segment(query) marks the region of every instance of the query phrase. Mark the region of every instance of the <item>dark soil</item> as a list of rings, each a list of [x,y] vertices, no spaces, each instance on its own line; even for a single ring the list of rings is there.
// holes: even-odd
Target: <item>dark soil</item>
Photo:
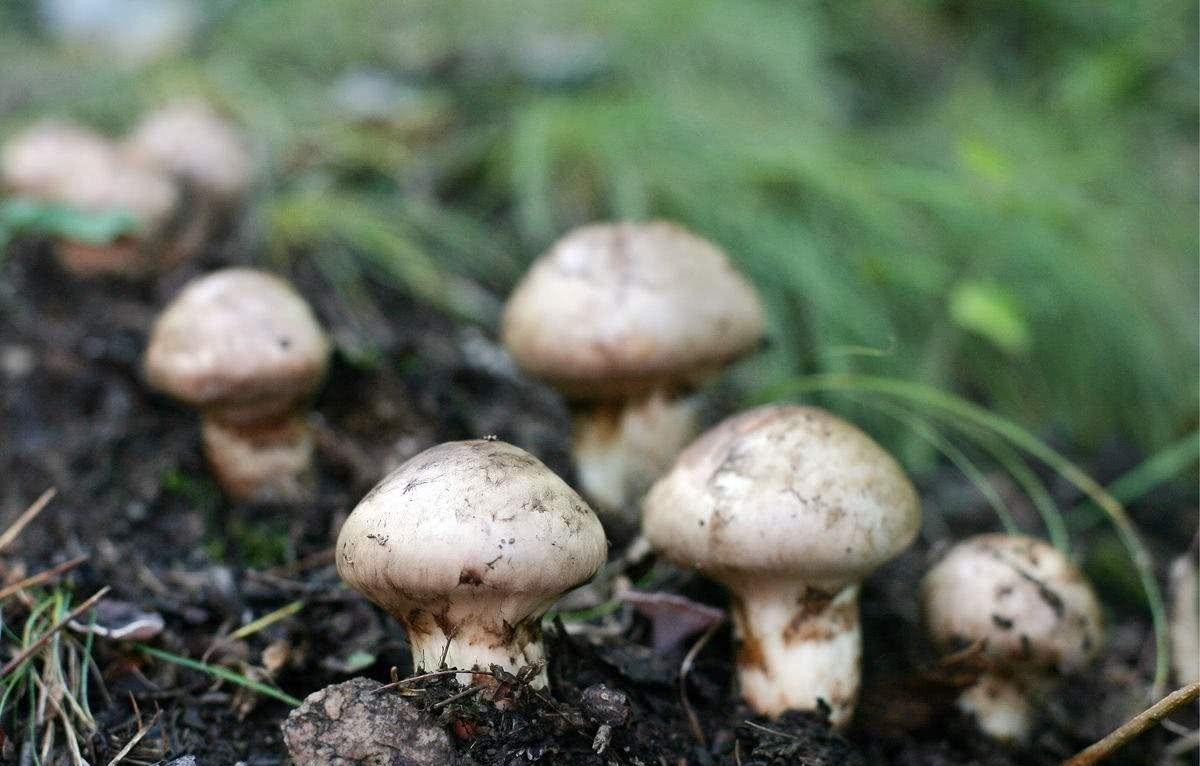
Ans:
[[[557,395],[511,371],[488,334],[456,323],[380,286],[359,304],[346,300],[302,258],[289,273],[343,349],[317,402],[320,478],[317,500],[298,507],[229,506],[205,474],[194,413],[145,389],[138,365],[150,322],[166,301],[190,276],[234,260],[220,253],[151,284],[77,281],[59,271],[46,244],[15,247],[0,269],[0,515],[4,525],[50,486],[60,494],[9,554],[6,573],[31,572],[82,554],[91,558],[70,576],[79,599],[108,584],[112,599],[160,613],[167,627],[151,644],[265,679],[270,664],[274,683],[297,698],[358,674],[382,681],[410,671],[403,633],[393,621],[340,585],[331,563],[331,542],[347,512],[387,469],[435,442],[494,434],[532,451],[570,481],[569,414]],[[954,675],[938,665],[919,633],[913,593],[930,554],[952,539],[994,527],[994,517],[961,479],[949,471],[923,490],[929,522],[918,546],[874,575],[864,590],[865,684],[857,725],[843,736],[832,733],[818,715],[790,714],[775,722],[755,717],[731,695],[731,637],[723,626],[699,653],[685,685],[693,723],[681,698],[679,667],[695,638],[666,654],[647,649],[648,623],[626,610],[595,624],[548,631],[553,699],[521,691],[506,705],[469,700],[439,707],[436,713],[461,753],[480,766],[523,763],[558,764],[1053,764],[1099,737],[1141,706],[1153,659],[1149,621],[1125,579],[1102,566],[1113,542],[1102,524],[1076,537],[1110,610],[1109,641],[1094,673],[1072,681],[1050,702],[1032,746],[1016,752],[993,745],[953,709]],[[163,714],[134,755],[145,763],[193,754],[200,764],[275,764],[287,761],[279,730],[288,706],[141,653],[131,644],[101,640],[96,650],[108,694],[93,694],[103,730],[90,741],[90,762],[106,763],[137,729],[134,707]],[[1133,510],[1161,567],[1195,535],[1194,492],[1185,488],[1160,493]],[[599,724],[583,698],[597,684],[626,695],[631,712],[629,722],[615,726],[603,756],[592,750]],[[1156,729],[1120,754],[1121,764],[1157,764],[1170,733]],[[690,576],[670,572],[661,587],[721,606],[719,590]],[[1109,480],[1138,460],[1129,450],[1113,447],[1087,462],[1101,480]],[[233,629],[298,599],[304,609],[241,640],[226,638]],[[419,704],[432,706],[454,693],[446,678],[420,686]],[[1051,486],[1068,509],[1076,499],[1065,486]],[[376,351],[349,361],[345,349]]]

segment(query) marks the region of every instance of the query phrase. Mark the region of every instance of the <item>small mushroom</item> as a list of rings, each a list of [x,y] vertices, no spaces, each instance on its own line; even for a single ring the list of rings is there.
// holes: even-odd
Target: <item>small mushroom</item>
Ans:
[[[338,572],[347,584],[390,613],[407,628],[415,669],[436,669],[442,666],[469,671],[487,670],[493,663],[512,673],[544,662],[540,618],[559,596],[592,578],[606,558],[607,544],[600,523],[586,503],[554,473],[527,452],[500,440],[448,442],[418,453],[382,480],[355,508],[338,534],[336,561]],[[489,676],[460,673],[460,683],[488,682]],[[531,684],[544,688],[548,678],[542,665]]]
[[[1200,568],[1198,560],[1200,547],[1194,541],[1191,549],[1173,561],[1169,569],[1170,617],[1169,631],[1171,640],[1171,653],[1173,672],[1176,682],[1182,686],[1200,681]]]
[[[253,180],[253,162],[246,143],[235,128],[206,103],[198,100],[182,100],[165,105],[146,116],[123,143],[124,152],[143,164],[158,167],[178,180],[189,192],[186,220],[172,243],[175,260],[185,260],[204,246],[225,223],[236,208],[248,194]]]
[[[252,179],[252,161],[246,144],[235,128],[208,105],[199,100],[185,100],[168,104],[149,114],[137,125],[124,143],[124,150],[143,162],[160,166],[194,188],[200,195],[219,205],[236,204],[249,190]]]
[[[742,695],[758,712],[775,717],[789,709],[813,710],[826,703],[833,725],[844,726],[852,716],[859,688],[861,641],[857,599],[861,580],[910,544],[919,528],[920,510],[916,492],[894,459],[858,428],[818,408],[774,404],[741,413],[710,429],[681,453],[670,471],[652,487],[644,503],[643,534],[657,550],[677,565],[695,569],[725,584],[731,592],[732,614],[739,646],[736,662]]]
[[[331,346],[307,303],[282,279],[259,271],[237,268],[215,272],[190,283],[161,315],[153,328],[143,365],[149,384],[201,410],[204,451],[219,483],[234,499],[292,501],[306,496],[314,443],[304,404],[325,375]]]
[[[925,627],[934,644],[944,651],[953,651],[978,642],[988,671],[959,698],[959,708],[974,715],[980,728],[995,739],[1017,743],[1027,740],[1031,729],[1034,698],[1052,689],[1056,676],[1081,671],[1096,654],[1102,642],[1101,616],[1097,598],[1079,570],[1057,549],[1039,540],[1019,535],[989,534],[973,537],[955,546],[924,577],[920,590]]]
[[[573,403],[576,414],[574,452],[582,492],[613,519],[636,523],[636,501],[668,466],[682,447],[697,433],[696,402],[688,394],[736,358],[753,349],[762,337],[764,318],[756,292],[716,246],[678,226],[666,222],[596,224],[578,228],[559,241],[531,269],[507,302],[502,329],[503,341],[522,369],[560,389]]]
[[[154,168],[125,157],[109,139],[77,126],[56,122],[44,122],[32,126],[6,143],[0,162],[0,183],[9,194],[58,204],[88,213],[123,213],[130,216],[133,229],[113,242],[100,243],[64,238],[56,243],[56,254],[65,268],[80,276],[111,274],[137,277],[172,265],[162,252],[180,206],[180,192],[170,177]]]

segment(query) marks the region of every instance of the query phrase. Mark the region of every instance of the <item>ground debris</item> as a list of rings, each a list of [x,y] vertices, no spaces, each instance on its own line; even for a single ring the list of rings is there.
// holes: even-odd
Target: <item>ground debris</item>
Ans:
[[[380,691],[381,684],[364,678],[358,678],[330,686],[308,696],[301,707],[294,710],[283,724],[283,735],[289,753],[297,766],[447,766],[454,762],[448,736],[415,706],[399,695]]]
[[[849,742],[831,728],[826,717],[818,713],[790,711],[777,719],[767,722],[746,721],[736,729],[736,748],[743,766],[865,766],[866,760]]]

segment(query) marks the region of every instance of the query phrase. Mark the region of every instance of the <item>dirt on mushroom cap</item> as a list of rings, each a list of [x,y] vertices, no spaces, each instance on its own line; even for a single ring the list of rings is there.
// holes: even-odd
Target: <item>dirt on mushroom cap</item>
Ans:
[[[921,509],[915,490],[894,459],[858,428],[818,408],[771,404],[729,418],[704,434],[681,454],[670,472],[655,485],[645,501],[644,533],[667,556],[681,565],[730,576],[743,571],[747,577],[779,575],[837,587],[859,580],[878,565],[892,558],[915,538]]]
[[[934,642],[947,649],[985,639],[984,654],[1003,665],[1055,668],[1064,673],[1079,670],[1099,651],[1103,636],[1099,603],[1082,574],[1059,550],[1035,538],[1017,535],[987,534],[974,537],[955,546],[922,580],[921,595],[926,628]]]
[[[338,571],[347,583],[393,614],[403,617],[411,606],[443,602],[450,596],[505,601],[505,608],[513,611],[511,625],[524,616],[516,613],[535,608],[594,575],[606,558],[607,546],[600,523],[585,501],[535,457],[514,446],[501,441],[478,440],[440,444],[416,455],[385,478],[360,503],[340,531],[336,551]]]
[[[718,247],[678,226],[664,222],[588,225],[570,232],[533,266],[509,299],[504,317],[502,334],[506,345],[524,369],[581,398],[631,395],[666,385],[695,382],[754,347],[763,334],[763,311],[753,287],[734,268]]]

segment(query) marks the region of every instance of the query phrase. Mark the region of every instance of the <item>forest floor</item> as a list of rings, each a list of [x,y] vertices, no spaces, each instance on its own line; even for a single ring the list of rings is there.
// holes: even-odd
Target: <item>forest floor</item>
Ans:
[[[235,260],[220,254],[153,283],[83,282],[62,274],[44,244],[15,246],[0,271],[0,519],[10,520],[51,486],[59,494],[2,557],[5,582],[81,555],[89,558],[65,577],[77,602],[108,585],[101,617],[118,619],[121,611],[162,617],[163,629],[139,642],[97,639],[90,649],[104,682],[89,691],[97,731],[83,737],[83,757],[104,764],[158,711],[130,758],[145,764],[191,755],[201,764],[268,766],[288,761],[280,729],[289,705],[145,652],[143,644],[261,680],[297,698],[359,675],[382,682],[411,672],[403,631],[387,616],[341,585],[332,565],[332,544],[342,519],[386,469],[436,442],[494,434],[530,450],[570,482],[569,413],[555,393],[513,372],[494,340],[384,288],[375,288],[375,314],[350,305],[302,259],[290,275],[337,339],[367,335],[383,353],[364,361],[337,354],[327,384],[315,402],[320,476],[316,501],[293,507],[234,506],[224,501],[205,473],[195,414],[145,388],[139,362],[150,324],[170,295],[199,270]],[[463,764],[894,764],[1055,764],[1099,738],[1145,705],[1155,660],[1149,613],[1129,593],[1102,594],[1108,612],[1107,643],[1092,672],[1071,680],[1047,701],[1030,746],[1011,750],[986,741],[952,705],[960,676],[939,665],[920,633],[913,594],[931,556],[954,539],[996,528],[995,518],[969,483],[947,468],[921,484],[928,522],[916,546],[871,576],[863,591],[864,685],[857,720],[847,732],[834,734],[818,716],[791,714],[775,721],[754,716],[732,693],[732,641],[727,622],[717,625],[697,648],[699,633],[658,652],[649,647],[651,621],[629,605],[614,605],[604,582],[572,598],[548,632],[552,699],[519,693],[513,706],[474,700],[442,704],[452,693],[445,679],[433,679],[406,696],[444,725]],[[1169,559],[1187,549],[1197,530],[1193,490],[1165,488],[1131,507],[1164,582]],[[599,725],[586,709],[584,690],[598,684],[625,694],[632,713],[600,755],[592,749]],[[721,590],[691,575],[645,564],[629,577],[722,608]],[[1158,727],[1120,753],[1120,764],[1159,764],[1176,734]],[[1081,459],[1100,481],[1110,481],[1138,462],[1139,454],[1114,446]],[[1120,558],[1104,525],[1095,525],[1072,540],[1088,561]],[[0,761],[28,763],[25,732],[6,731]],[[1065,483],[1046,479],[1064,509],[1079,501]],[[281,617],[250,633],[236,630],[265,614]],[[591,620],[578,620],[580,608],[609,603]],[[1178,716],[1180,725],[1196,728],[1195,709]],[[1013,501],[1018,520],[1033,520],[1032,511]],[[54,745],[61,763],[68,762],[61,737]]]

